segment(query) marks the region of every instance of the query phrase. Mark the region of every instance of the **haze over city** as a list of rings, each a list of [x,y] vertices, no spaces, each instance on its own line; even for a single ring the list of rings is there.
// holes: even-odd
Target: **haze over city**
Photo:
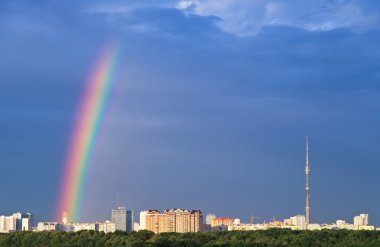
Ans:
[[[305,213],[305,138],[309,135],[311,222],[332,222],[338,219],[352,220],[353,216],[364,212],[370,214],[370,224],[380,226],[380,199],[377,195],[379,165],[380,85],[380,48],[380,3],[363,0],[306,1],[248,0],[223,1],[171,0],[160,1],[134,0],[19,1],[3,0],[0,4],[0,159],[2,178],[0,182],[0,214],[10,214],[16,211],[33,213],[36,222],[55,219],[70,143],[87,82],[105,45],[117,42],[118,69],[115,74],[83,183],[83,194],[78,221],[109,220],[111,210],[118,203],[138,212],[145,209],[189,208],[248,221],[252,214],[262,221]]]

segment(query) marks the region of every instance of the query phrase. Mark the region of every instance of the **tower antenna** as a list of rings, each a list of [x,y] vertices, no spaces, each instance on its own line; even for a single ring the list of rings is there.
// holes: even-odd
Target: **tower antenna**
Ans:
[[[310,171],[309,164],[309,145],[308,136],[306,136],[306,162],[305,166],[306,184],[306,201],[305,214],[305,218],[306,228],[307,228],[310,222],[310,200],[309,175]]]

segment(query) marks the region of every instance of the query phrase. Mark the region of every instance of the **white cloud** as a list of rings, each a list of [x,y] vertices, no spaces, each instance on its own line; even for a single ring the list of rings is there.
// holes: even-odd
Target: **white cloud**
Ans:
[[[310,30],[330,30],[338,28],[351,28],[355,30],[364,30],[369,28],[375,25],[376,21],[376,16],[367,15],[357,6],[353,4],[344,4],[344,5],[333,7],[324,11],[310,15],[304,22],[300,22],[300,27]]]
[[[365,12],[358,3],[350,0],[326,0],[314,1],[294,0],[290,1],[276,0],[181,0],[147,1],[143,0],[126,2],[113,0],[106,3],[105,2],[94,4],[88,9],[89,13],[115,15],[123,15],[137,8],[152,7],[177,8],[185,13],[203,16],[216,16],[220,21],[217,23],[223,31],[240,36],[254,35],[261,30],[264,26],[283,25],[300,28],[311,31],[323,31],[341,28],[350,28],[354,30],[364,30],[376,27],[378,26],[378,17]]]
[[[274,25],[286,25],[305,29],[311,31],[330,30],[338,28],[351,28],[355,30],[359,30],[371,28],[375,26],[377,17],[368,15],[362,11],[360,7],[348,1],[318,1],[305,3],[305,1],[295,1],[289,2],[274,0],[270,1],[266,0],[180,0],[175,6],[179,9],[183,10],[189,13],[205,16],[218,16],[221,20],[218,24],[222,30],[241,36],[256,34],[263,26]]]

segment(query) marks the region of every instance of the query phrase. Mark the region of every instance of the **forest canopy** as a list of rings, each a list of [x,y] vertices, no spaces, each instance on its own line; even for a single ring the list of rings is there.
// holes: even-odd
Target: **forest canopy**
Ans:
[[[19,247],[34,246],[80,247],[84,246],[88,247],[115,246],[141,247],[145,246],[180,247],[195,247],[200,246],[209,247],[216,246],[220,247],[229,246],[277,247],[288,246],[342,246],[346,247],[353,246],[380,246],[380,232],[376,231],[323,230],[319,231],[295,231],[283,229],[268,229],[270,230],[248,231],[233,231],[194,233],[169,233],[155,234],[149,231],[143,231],[127,233],[122,232],[118,232],[106,234],[101,232],[89,231],[71,232],[15,232],[7,234],[0,234],[0,246],[10,246]]]

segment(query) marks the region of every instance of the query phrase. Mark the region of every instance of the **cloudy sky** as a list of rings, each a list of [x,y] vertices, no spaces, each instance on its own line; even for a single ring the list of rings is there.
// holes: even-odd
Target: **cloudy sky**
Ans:
[[[250,215],[260,217],[259,221],[284,218],[304,212],[304,186],[305,136],[309,134],[311,175],[311,221],[322,223],[343,219],[351,221],[354,215],[365,212],[370,214],[370,223],[380,225],[379,166],[380,131],[380,2],[365,0],[272,1],[260,0],[66,0],[1,0],[0,5],[0,144],[0,214],[9,214],[15,211],[32,212],[37,220],[52,220],[55,212],[62,172],[75,119],[91,69],[105,44],[117,39],[122,43],[120,68],[88,172],[80,220],[109,220],[111,209],[115,206],[117,193],[122,204],[136,210],[181,207],[248,221]]]

